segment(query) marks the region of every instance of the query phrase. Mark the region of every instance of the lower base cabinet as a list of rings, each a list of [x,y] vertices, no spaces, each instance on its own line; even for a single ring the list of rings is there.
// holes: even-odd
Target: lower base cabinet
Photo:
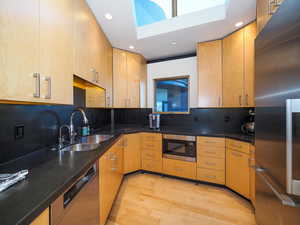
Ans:
[[[30,225],[49,225],[50,223],[49,218],[50,220],[49,215],[49,208],[47,208],[44,212],[39,215]]]
[[[140,143],[141,141],[140,134],[138,133],[134,134],[130,134],[124,135],[124,174],[125,174],[137,171],[141,169],[141,153],[140,149],[141,147]]]
[[[197,168],[197,180],[223,185],[225,184],[225,174],[224,170],[218,170],[202,168]]]
[[[250,199],[250,144],[242,142],[230,140],[226,142],[226,186],[247,198]]]
[[[119,188],[121,184],[123,176],[123,149],[124,143],[122,137],[118,142],[113,145],[99,160],[99,177],[100,209],[100,225],[105,225],[106,221],[108,217]]]
[[[196,167],[197,167],[195,162],[189,162],[171,159],[163,158],[163,173],[170,175],[191,179],[196,179]]]

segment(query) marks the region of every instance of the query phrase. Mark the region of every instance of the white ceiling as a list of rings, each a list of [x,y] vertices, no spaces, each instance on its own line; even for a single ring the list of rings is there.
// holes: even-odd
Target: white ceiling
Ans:
[[[99,23],[113,46],[117,48],[128,50],[142,54],[147,60],[151,60],[168,57],[193,53],[196,51],[196,43],[211,40],[220,39],[236,30],[235,23],[242,20],[246,25],[256,19],[256,0],[230,0],[228,4],[227,14],[225,19],[183,29],[146,38],[140,39],[137,38],[137,32],[136,28],[135,17],[131,0],[87,0]],[[103,16],[107,13],[109,13],[113,16],[113,20],[108,20]],[[136,46],[134,50],[129,49],[130,45]],[[176,46],[170,43],[176,41]]]

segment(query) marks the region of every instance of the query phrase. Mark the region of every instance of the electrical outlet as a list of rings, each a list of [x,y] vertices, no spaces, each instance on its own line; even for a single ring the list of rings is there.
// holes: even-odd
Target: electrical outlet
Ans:
[[[22,139],[24,138],[24,128],[25,128],[24,124],[16,124],[14,130],[14,134],[15,140]]]

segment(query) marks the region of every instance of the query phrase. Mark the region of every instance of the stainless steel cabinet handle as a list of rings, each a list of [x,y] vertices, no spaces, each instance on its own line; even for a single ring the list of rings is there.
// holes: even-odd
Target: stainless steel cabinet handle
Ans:
[[[40,74],[38,73],[34,73],[33,76],[35,80],[35,92],[33,93],[33,97],[38,98],[40,98]]]
[[[247,93],[245,96],[245,105],[248,106],[249,104],[249,97]]]
[[[259,167],[256,166],[255,169],[256,173],[267,186],[272,190],[276,197],[280,200],[282,205],[284,205],[292,207],[300,207],[299,203],[292,199],[291,197],[284,193],[284,192],[281,187],[274,182],[268,175],[266,172],[266,169]]]
[[[221,104],[221,97],[219,95],[218,100],[218,105],[220,108]]]
[[[47,95],[45,95],[45,99],[51,99],[52,91],[51,92],[52,86],[51,77],[45,77],[45,81],[49,83],[48,84]]]

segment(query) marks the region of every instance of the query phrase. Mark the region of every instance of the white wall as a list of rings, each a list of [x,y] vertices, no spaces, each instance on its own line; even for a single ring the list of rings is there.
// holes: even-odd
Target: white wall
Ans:
[[[197,107],[198,103],[198,88],[197,65],[197,57],[190,57],[188,58],[180,59],[161,62],[149,64],[147,66],[147,99],[148,97],[147,106],[149,108],[153,108],[154,104],[154,79],[163,78],[167,78],[179,76],[189,76],[190,78],[189,97],[190,95],[190,107]]]

